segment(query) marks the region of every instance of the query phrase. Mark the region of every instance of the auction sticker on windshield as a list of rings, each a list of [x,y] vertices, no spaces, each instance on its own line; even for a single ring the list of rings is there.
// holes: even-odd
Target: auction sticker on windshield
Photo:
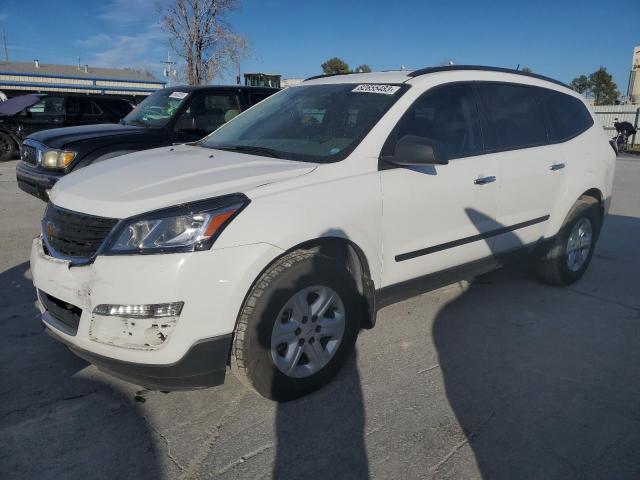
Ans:
[[[170,98],[183,99],[188,96],[188,93],[177,91],[173,91],[169,96]]]
[[[400,88],[400,86],[391,85],[383,84],[360,84],[353,89],[352,92],[371,93],[384,94],[388,95],[392,95],[397,92]]]

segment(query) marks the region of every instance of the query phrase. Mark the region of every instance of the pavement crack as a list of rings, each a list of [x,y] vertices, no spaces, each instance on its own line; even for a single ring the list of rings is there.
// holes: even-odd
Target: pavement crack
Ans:
[[[169,441],[167,437],[159,430],[153,427],[150,428],[156,433],[160,438],[162,438],[166,445],[166,450],[167,448],[166,455],[171,461],[180,471],[184,472],[185,468],[176,457],[172,454],[171,450],[171,446]],[[150,424],[147,420],[147,424],[150,425]]]
[[[228,421],[240,412],[231,410],[224,414],[221,418],[219,422],[210,429],[206,439],[194,454],[187,467],[180,476],[180,480],[190,480],[194,478],[199,478],[200,476],[198,471],[208,456],[210,451],[219,437],[222,429]],[[242,389],[233,399],[229,401],[229,405],[237,405],[246,394],[246,390]]]
[[[420,374],[428,372],[435,369],[440,368],[440,364],[436,364],[432,366],[418,371],[417,373]]]
[[[36,409],[49,407],[59,403],[83,398],[104,390],[105,389],[95,389],[84,393],[76,395],[66,397],[62,397],[54,399],[49,401],[27,406],[17,409],[12,410],[2,415],[6,416],[24,413],[32,409]]]
[[[431,478],[433,479],[437,474],[439,469],[450,459],[462,448],[467,444],[471,442],[474,438],[478,436],[481,431],[495,415],[496,411],[494,410],[482,421],[476,429],[466,436],[465,440],[462,441],[457,444],[436,464],[431,468]]]
[[[221,475],[231,470],[237,466],[244,463],[254,457],[259,455],[275,446],[275,443],[270,443],[263,445],[252,451],[242,456],[216,472],[216,475]]]
[[[633,310],[640,313],[640,308],[612,300],[593,294],[569,288],[565,289],[573,293],[595,299],[607,303],[621,307]]]

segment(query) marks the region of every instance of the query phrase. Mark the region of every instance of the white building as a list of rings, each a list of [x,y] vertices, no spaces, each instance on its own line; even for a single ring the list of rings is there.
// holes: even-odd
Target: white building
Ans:
[[[627,92],[627,96],[630,103],[635,104],[640,104],[640,46],[635,46],[632,59],[632,65],[629,80]]]

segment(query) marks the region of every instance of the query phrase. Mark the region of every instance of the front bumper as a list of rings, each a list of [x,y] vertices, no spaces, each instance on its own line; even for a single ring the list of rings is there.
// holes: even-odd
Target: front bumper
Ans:
[[[21,160],[16,167],[16,176],[19,188],[28,193],[44,201],[48,201],[48,195],[47,193],[64,174],[62,173],[45,172],[41,169],[35,166],[29,164]]]
[[[183,357],[176,363],[164,365],[152,365],[127,362],[104,356],[79,348],[57,335],[44,319],[48,334],[66,344],[73,353],[93,364],[101,370],[117,378],[154,390],[170,391],[194,389],[216,386],[224,383],[232,336],[231,334],[202,340],[193,345]]]
[[[70,331],[55,318],[55,310],[48,311],[41,302],[42,320],[49,332],[57,339],[68,345],[73,352],[114,376],[154,389],[170,390],[210,386],[222,383],[228,359],[230,344],[237,316],[249,288],[265,266],[283,251],[267,244],[257,244],[199,252],[149,255],[98,256],[94,262],[88,265],[70,267],[69,262],[51,257],[44,253],[40,237],[33,241],[31,256],[31,268],[34,284],[41,293],[78,308],[77,328]],[[174,330],[165,342],[157,349],[130,348],[112,344],[100,343],[90,338],[94,307],[100,304],[152,304],[183,300],[184,306]]]

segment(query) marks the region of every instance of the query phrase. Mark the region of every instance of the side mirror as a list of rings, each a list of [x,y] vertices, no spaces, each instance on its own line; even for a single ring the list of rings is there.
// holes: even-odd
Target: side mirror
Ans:
[[[405,135],[396,143],[394,155],[385,159],[391,164],[399,166],[421,166],[438,164],[443,165],[448,164],[448,160],[439,158],[433,146],[426,138],[413,135]]]

